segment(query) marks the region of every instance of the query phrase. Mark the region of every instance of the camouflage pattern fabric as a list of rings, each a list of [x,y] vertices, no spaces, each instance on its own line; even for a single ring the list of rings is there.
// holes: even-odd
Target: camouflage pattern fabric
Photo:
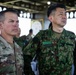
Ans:
[[[26,39],[28,42],[32,39],[32,35],[28,34],[26,37]]]
[[[15,42],[22,48],[25,44],[25,42],[23,41],[26,41],[21,38],[18,38],[14,37]]]
[[[26,46],[29,42],[26,40],[26,36],[22,36],[18,38],[14,37],[15,42],[23,49],[25,45]]]
[[[0,75],[24,75],[22,74],[23,72],[23,59],[22,55],[23,55],[20,47],[15,43],[14,42],[14,47],[13,47],[8,43],[0,36]]]
[[[61,35],[60,33],[58,36],[55,34],[54,33],[51,29],[51,28],[47,30],[40,31],[29,44],[25,47],[24,51],[25,55],[31,56],[29,57],[32,58],[33,58],[36,53],[36,51],[39,52],[38,65],[39,63],[39,72],[40,74],[38,75],[71,75],[71,71],[73,60],[73,53],[75,46],[75,37],[74,33],[70,32],[71,31],[67,31],[64,29]],[[29,61],[29,58],[25,61],[27,61],[30,63],[31,59],[29,62],[28,59]],[[32,75],[32,73],[28,74],[26,75]],[[36,42],[39,42],[40,41],[40,45]],[[30,68],[28,71],[30,72]],[[24,62],[27,64],[29,63]]]
[[[75,45],[74,56],[74,67],[75,71],[74,69],[74,75],[76,75],[76,42],[75,40]]]

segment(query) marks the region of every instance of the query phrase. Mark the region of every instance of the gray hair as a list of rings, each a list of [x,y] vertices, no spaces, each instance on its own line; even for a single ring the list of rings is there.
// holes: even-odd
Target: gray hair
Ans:
[[[0,14],[0,22],[3,22],[5,19],[5,13],[10,12],[18,15],[18,12],[16,10],[12,9],[6,9],[8,10],[1,11]]]

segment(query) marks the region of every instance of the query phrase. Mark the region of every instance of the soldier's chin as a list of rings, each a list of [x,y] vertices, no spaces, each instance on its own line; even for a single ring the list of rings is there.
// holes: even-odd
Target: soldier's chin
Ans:
[[[18,33],[13,33],[12,36],[16,36],[17,34]]]
[[[65,26],[61,26],[59,27],[63,27]]]
[[[65,23],[61,25],[63,27],[67,24]]]
[[[64,25],[60,25],[60,27],[64,27],[66,25],[62,24]]]

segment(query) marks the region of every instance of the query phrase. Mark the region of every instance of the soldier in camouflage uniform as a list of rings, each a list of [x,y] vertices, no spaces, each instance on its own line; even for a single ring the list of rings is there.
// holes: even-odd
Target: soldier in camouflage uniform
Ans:
[[[18,21],[19,23],[18,16],[18,15],[16,11],[11,9],[10,9],[0,12],[0,28],[1,26],[0,30],[1,28],[0,41],[0,75],[23,75],[23,60],[21,48],[18,46],[16,42],[14,42],[13,38],[17,33],[19,26]]]
[[[74,56],[74,75],[76,75],[76,39],[75,41],[75,45]]]
[[[53,4],[55,5],[51,5],[48,9],[47,16],[48,14],[48,19],[52,22],[52,26],[49,29],[40,31],[29,44],[25,47],[24,51],[25,55],[27,55],[31,58],[33,58],[35,55],[36,54],[38,55],[38,59],[37,57],[39,70],[39,75],[71,75],[71,71],[73,62],[73,53],[75,46],[75,34],[72,32],[68,31],[63,28],[65,26],[67,18],[66,15],[66,7],[62,4]],[[28,61],[29,64],[31,60],[29,61],[27,60],[25,61]],[[32,75],[31,73],[27,75]],[[31,71],[30,69],[29,73]]]

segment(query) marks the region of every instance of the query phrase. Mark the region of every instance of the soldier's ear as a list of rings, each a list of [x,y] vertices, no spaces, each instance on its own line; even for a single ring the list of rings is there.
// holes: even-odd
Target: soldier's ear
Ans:
[[[1,34],[2,25],[0,21],[0,23],[0,36]]]
[[[4,28],[2,26],[2,22],[0,22],[0,29]]]
[[[48,19],[50,21],[52,21],[52,16],[49,16]]]

